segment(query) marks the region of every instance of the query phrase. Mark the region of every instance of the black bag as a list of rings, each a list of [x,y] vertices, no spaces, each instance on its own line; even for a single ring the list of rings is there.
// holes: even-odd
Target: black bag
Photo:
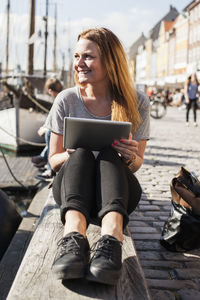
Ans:
[[[195,249],[200,248],[200,184],[196,176],[186,170],[182,167],[176,177],[172,179],[170,187],[171,187],[172,199],[171,204],[172,206],[170,215],[167,221],[165,222],[160,240],[161,245],[165,247],[167,250],[179,252],[183,252]]]

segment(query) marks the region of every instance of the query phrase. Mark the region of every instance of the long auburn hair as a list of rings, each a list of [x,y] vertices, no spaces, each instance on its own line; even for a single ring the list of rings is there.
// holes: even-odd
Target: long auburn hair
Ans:
[[[185,88],[187,93],[189,86],[192,82],[192,75],[194,76],[195,82],[197,85],[198,87],[199,84],[198,79],[196,73],[195,73],[187,77],[186,85]]]
[[[141,122],[141,118],[138,109],[138,100],[136,91],[132,80],[129,71],[126,55],[121,43],[115,34],[111,30],[104,28],[87,29],[80,34],[79,35],[77,41],[81,39],[87,39],[96,43],[100,51],[102,62],[105,66],[108,76],[110,85],[110,89],[112,97],[113,97],[111,109],[112,113],[112,120],[121,121],[128,121],[132,123],[132,130],[135,131]],[[77,84],[81,85],[78,80],[78,75],[75,71],[75,80]]]

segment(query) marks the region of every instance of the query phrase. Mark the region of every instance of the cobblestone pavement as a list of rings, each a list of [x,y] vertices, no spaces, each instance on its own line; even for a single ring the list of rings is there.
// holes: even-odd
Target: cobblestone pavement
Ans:
[[[194,171],[200,179],[200,111],[198,111],[197,118],[199,122],[199,127],[193,127],[193,114],[191,110],[190,115],[190,119],[192,122],[188,128],[185,124],[185,110],[169,107],[166,116],[159,120],[151,119],[151,138],[147,145],[145,156],[144,163],[137,175],[143,189],[142,198],[136,211],[130,217],[129,225],[132,233],[136,248],[153,300],[189,300],[200,300],[200,250],[191,251],[186,253],[175,253],[167,251],[160,245],[159,240],[164,222],[168,217],[170,210],[170,204],[171,196],[169,184],[174,175],[178,172],[181,166],[183,166],[190,171]]]

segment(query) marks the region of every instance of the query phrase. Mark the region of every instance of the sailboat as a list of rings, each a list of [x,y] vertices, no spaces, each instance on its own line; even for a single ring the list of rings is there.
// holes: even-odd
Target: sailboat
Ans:
[[[34,45],[33,43],[29,43],[28,60],[28,75],[22,74],[19,69],[19,74],[12,76],[8,75],[4,76],[0,76],[0,81],[4,80],[3,84],[5,89],[7,90],[7,94],[0,99],[0,146],[7,149],[17,152],[44,145],[44,137],[39,136],[37,132],[39,128],[43,125],[46,119],[48,111],[49,111],[53,100],[43,93],[45,81],[46,81],[46,68],[47,40],[48,1],[46,3],[45,47],[44,70],[44,74],[40,76],[34,75],[33,65]],[[35,29],[35,0],[31,0],[29,40],[34,33]],[[7,9],[7,33],[9,36],[9,17],[10,1],[8,0]],[[6,50],[7,48],[6,63],[6,73],[8,73],[8,46],[9,40],[7,37],[7,43]],[[36,96],[36,91],[39,96]]]
[[[16,86],[5,82],[4,85],[8,91],[6,96],[1,99],[0,104],[0,146],[7,149],[17,152],[40,146],[44,146],[44,137],[40,137],[37,132],[39,128],[43,125],[46,119],[47,114],[50,109],[52,102],[51,98],[43,99],[36,98],[28,89],[24,84],[22,88],[17,89]],[[34,76],[24,76],[20,77],[12,78],[13,81],[15,79],[20,80],[28,80],[27,83],[35,82],[37,87],[43,83],[43,78],[39,78]]]

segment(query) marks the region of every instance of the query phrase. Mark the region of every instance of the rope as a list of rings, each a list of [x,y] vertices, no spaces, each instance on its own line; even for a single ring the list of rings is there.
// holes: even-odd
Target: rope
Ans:
[[[38,102],[38,101],[34,99],[31,95],[24,91],[23,90],[24,95],[26,95],[35,105],[36,103],[36,106],[40,107],[42,110],[48,113],[50,111],[44,107],[44,106],[39,103]]]
[[[9,135],[15,138],[16,139],[26,143],[30,145],[42,147],[46,145],[45,143],[36,143],[28,141],[20,137],[17,137],[10,133],[0,126],[0,129]],[[23,90],[24,95],[25,95],[37,106],[41,108],[41,109],[47,113],[50,111],[47,109],[31,96],[27,91]]]
[[[14,137],[16,139],[26,143],[30,145],[41,147],[45,147],[47,145],[44,143],[37,143],[28,141],[20,137],[16,137],[16,136],[10,133],[6,130],[0,126],[0,129],[6,133],[10,136]]]
[[[0,150],[3,156],[3,158],[7,166],[10,173],[16,182],[20,185],[26,189],[29,189],[27,187],[16,178],[11,169],[6,158],[1,146],[0,145]]]
[[[31,189],[29,188],[34,188],[38,186],[36,185],[39,185],[41,181],[38,181],[35,185],[28,187],[30,186],[26,186],[16,178],[11,169],[6,158],[1,146],[0,145],[0,150],[3,156],[3,158],[10,173],[14,180],[20,185],[27,190]]]
[[[30,95],[26,89],[25,87],[21,92],[26,96],[30,99],[29,100],[33,102],[34,104],[47,113],[49,113],[49,110],[47,109],[42,105],[35,99]],[[18,97],[19,97],[19,91],[15,90],[14,87],[11,86],[5,82],[4,81],[4,85]]]

